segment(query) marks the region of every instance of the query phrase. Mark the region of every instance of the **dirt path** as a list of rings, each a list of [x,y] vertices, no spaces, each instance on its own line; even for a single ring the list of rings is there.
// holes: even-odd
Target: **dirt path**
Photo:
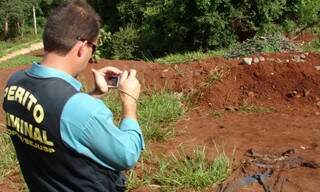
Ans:
[[[27,54],[33,51],[38,50],[43,48],[43,44],[42,42],[38,42],[38,43],[31,44],[29,47],[18,50],[8,54],[9,55],[4,56],[0,58],[0,62],[4,61],[19,55],[26,54]]]

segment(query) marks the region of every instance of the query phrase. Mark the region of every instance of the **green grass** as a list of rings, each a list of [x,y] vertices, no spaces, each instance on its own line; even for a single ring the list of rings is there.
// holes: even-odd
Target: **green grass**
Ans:
[[[222,183],[231,173],[231,163],[228,157],[224,153],[220,153],[212,162],[207,160],[205,148],[202,149],[196,148],[191,155],[187,155],[182,149],[175,155],[170,156],[160,160],[158,164],[159,170],[154,173],[153,181],[162,187],[160,188],[166,191],[179,191],[182,189],[193,189],[197,191],[202,191],[206,188]]]
[[[184,63],[201,60],[204,59],[211,57],[219,56],[223,56],[225,54],[225,50],[219,50],[215,51],[209,51],[205,53],[200,51],[194,52],[190,52],[182,54],[171,54],[161,58],[156,59],[155,61],[156,63],[167,64],[179,64]]]
[[[205,83],[205,86],[210,86],[215,83],[221,81],[222,81],[223,77],[227,76],[228,72],[229,74],[230,67],[228,66],[223,66],[225,67],[221,67],[219,68],[217,67],[210,71],[208,76],[204,83]]]
[[[32,44],[41,41],[41,37],[40,35],[36,36],[32,35],[33,36],[28,36],[23,39],[19,39],[11,41],[5,42],[7,41],[0,41],[0,57],[1,57],[10,53],[17,50],[28,47]]]
[[[182,103],[183,98],[171,93],[165,92],[155,92],[148,96],[142,96],[141,101],[139,105],[139,112],[138,110],[139,121],[141,124],[146,140],[150,140],[163,141],[170,137],[174,135],[173,123],[177,120],[184,114],[186,110]]]
[[[152,164],[155,160],[156,157],[152,152],[150,148],[146,148],[143,152],[140,158],[140,170],[142,170],[138,172],[140,173],[138,176],[136,168],[127,172],[127,187],[128,191],[135,189],[142,186],[149,186],[151,183],[151,179],[152,171],[151,169],[146,167],[145,164],[146,163],[150,163]]]
[[[219,118],[223,116],[224,112],[223,110],[219,110],[215,109],[216,110],[211,110],[210,113],[211,116],[217,118]]]
[[[318,40],[317,40],[309,42],[302,46],[303,50],[305,51],[320,52],[320,39]]]
[[[3,183],[4,181],[8,182],[8,180],[4,180],[9,176],[17,173],[14,172],[19,171],[19,167],[14,148],[9,136],[6,132],[4,126],[0,124],[0,155],[1,153],[0,160],[0,183]],[[28,191],[22,175],[20,171],[20,179],[22,180],[17,179],[11,180],[10,181],[9,179],[9,183],[5,183],[14,189],[15,191],[24,192]]]
[[[261,106],[259,106],[245,102],[244,102],[240,104],[239,109],[240,112],[251,113],[269,113],[273,111],[273,109]]]
[[[229,111],[225,109],[215,109],[209,110],[209,115],[215,118],[221,118],[225,113],[230,112],[234,112],[251,113],[270,113],[274,111],[274,109],[266,107],[261,106],[257,106],[257,105],[246,102],[242,102],[238,107],[233,107],[236,109],[233,111]]]
[[[14,149],[9,136],[5,131],[2,130],[5,129],[1,127],[0,134],[0,155],[1,153],[0,160],[0,184],[6,176],[10,174],[13,169],[18,166],[18,164],[14,150]]]
[[[20,55],[18,56],[17,56],[8,60],[1,62],[0,63],[0,69],[3,68],[15,67],[19,66],[28,65],[32,64],[32,61],[40,62],[42,58],[28,55]]]
[[[218,151],[213,161],[208,160],[205,148],[195,147],[191,154],[186,154],[183,148],[177,149],[176,153],[169,156],[155,157],[154,155],[149,159],[148,164],[153,166],[146,166],[143,164],[144,154],[141,159],[142,162],[140,168],[129,171],[127,175],[128,179],[128,191],[142,187],[146,187],[152,191],[157,189],[161,191],[204,191],[209,188],[221,183],[230,175],[231,171],[232,162],[225,154]]]
[[[157,92],[153,91],[150,95],[145,94],[140,97],[138,107],[138,120],[143,132],[145,140],[148,141],[152,140],[159,141],[163,141],[170,137],[174,136],[174,130],[172,126],[174,122],[184,114],[186,110],[186,108],[182,103],[183,98],[174,94],[163,91]],[[111,110],[114,113],[115,121],[119,122],[121,115],[121,103],[118,94],[114,91],[109,94],[105,99],[105,103]]]

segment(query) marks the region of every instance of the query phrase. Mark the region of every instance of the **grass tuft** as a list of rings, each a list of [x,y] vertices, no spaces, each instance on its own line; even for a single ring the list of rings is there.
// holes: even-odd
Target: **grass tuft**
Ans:
[[[181,102],[181,98],[178,96],[171,93],[165,92],[155,92],[150,96],[143,96],[140,103],[138,112],[139,118],[139,122],[141,123],[144,133],[146,139],[149,140],[163,141],[168,138],[174,135],[174,130],[171,126],[173,122],[174,122],[185,113],[185,109]]]
[[[204,83],[206,87],[207,86],[210,86],[215,83],[217,82],[221,82],[223,78],[223,77],[227,76],[227,73],[229,73],[229,66],[223,66],[225,67],[221,67],[219,68],[217,67],[210,71],[208,76]]]
[[[220,110],[211,110],[210,113],[211,116],[218,118],[222,117],[224,113],[224,111]]]
[[[273,111],[273,109],[265,107],[253,105],[254,104],[250,104],[246,102],[244,102],[240,104],[239,109],[240,112],[251,113],[269,113]]]
[[[170,93],[162,91],[158,92],[154,92],[150,95],[142,95],[140,99],[139,98],[138,111],[139,123],[143,131],[144,137],[147,141],[152,140],[159,141],[163,141],[170,137],[174,135],[174,130],[171,126],[176,120],[184,114],[186,110],[181,101],[184,99],[180,96]],[[116,123],[120,121],[122,109],[121,108],[121,102],[117,93],[114,91],[109,94],[105,99],[106,105],[113,111]]]
[[[191,156],[185,154],[184,150],[180,150],[177,155],[173,155],[170,157],[160,160],[159,165],[159,171],[155,174],[154,181],[159,184],[163,188],[169,190],[181,189],[185,189],[192,188],[198,191],[203,191],[205,188],[222,183],[230,174],[231,170],[231,163],[228,157],[223,153],[218,155],[213,162],[206,160],[206,155],[205,148],[201,149],[197,148],[193,152]]]
[[[196,61],[204,59],[211,57],[219,56],[223,56],[225,54],[225,50],[218,50],[216,51],[209,51],[205,53],[200,51],[194,52],[190,52],[182,54],[171,54],[161,58],[156,59],[155,61],[156,63],[167,64],[179,64],[186,63],[194,61]]]

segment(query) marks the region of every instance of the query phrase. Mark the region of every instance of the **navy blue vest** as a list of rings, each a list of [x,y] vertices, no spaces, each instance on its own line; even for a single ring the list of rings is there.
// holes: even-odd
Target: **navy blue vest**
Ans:
[[[63,107],[70,97],[79,92],[64,80],[57,78],[38,78],[32,77],[23,71],[14,74],[10,79],[6,87],[3,106],[6,116],[7,127],[15,148],[18,160],[25,180],[31,192],[69,192],[73,191],[80,192],[103,192],[124,191],[125,189],[123,176],[118,172],[115,172],[104,167],[64,145],[60,135],[60,120]]]

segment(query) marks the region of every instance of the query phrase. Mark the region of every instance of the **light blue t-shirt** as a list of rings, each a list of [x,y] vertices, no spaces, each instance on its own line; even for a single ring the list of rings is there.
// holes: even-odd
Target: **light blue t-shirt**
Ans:
[[[79,92],[71,97],[64,106],[61,117],[60,128],[61,137],[65,145],[90,158],[101,165],[113,170],[124,170],[129,169],[135,165],[139,158],[141,152],[144,148],[144,139],[140,128],[138,122],[130,118],[124,118],[120,124],[119,128],[113,123],[113,114],[105,105],[102,101],[85,93],[81,93]],[[70,75],[64,72],[45,66],[34,63],[30,69],[26,71],[29,75],[40,78],[50,78],[54,77],[63,79],[79,91],[81,87],[81,83]]]

